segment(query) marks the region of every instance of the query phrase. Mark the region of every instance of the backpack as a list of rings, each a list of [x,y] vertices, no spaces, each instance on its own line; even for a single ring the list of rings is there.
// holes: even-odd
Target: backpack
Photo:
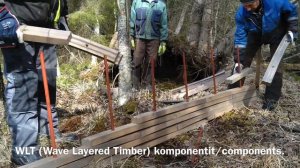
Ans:
[[[52,28],[58,22],[62,10],[66,8],[64,7],[65,3],[65,0],[21,0],[23,1],[17,0],[6,0],[5,3],[8,8],[17,18],[21,24],[25,24],[33,26],[45,27]]]

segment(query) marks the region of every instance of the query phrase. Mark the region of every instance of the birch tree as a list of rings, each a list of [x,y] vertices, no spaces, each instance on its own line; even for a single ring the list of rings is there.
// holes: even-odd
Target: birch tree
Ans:
[[[131,68],[130,64],[131,60],[131,54],[129,44],[129,39],[128,22],[126,4],[126,0],[118,0],[119,17],[118,20],[118,34],[119,50],[120,54],[122,57],[121,61],[119,65],[119,94],[118,105],[121,106],[123,105],[129,100],[131,87]]]

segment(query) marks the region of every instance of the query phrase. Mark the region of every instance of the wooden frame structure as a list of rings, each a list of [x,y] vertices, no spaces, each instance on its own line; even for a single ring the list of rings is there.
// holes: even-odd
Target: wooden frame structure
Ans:
[[[113,161],[116,161],[131,155],[119,155],[114,153],[113,147],[143,149],[152,147],[168,140],[188,131],[204,126],[209,121],[235,108],[240,108],[245,105],[249,105],[251,102],[256,101],[257,96],[255,87],[251,86],[252,87],[246,87],[233,89],[222,92],[215,95],[210,95],[197,100],[181,103],[157,110],[156,112],[147,112],[134,117],[131,123],[123,126],[117,127],[114,131],[110,130],[106,131],[84,138],[81,146],[72,150],[66,155],[58,155],[56,158],[50,157],[45,158],[24,166],[29,168],[40,167],[47,167],[51,168],[62,167],[66,168],[71,167],[95,167],[109,164]],[[106,149],[109,148],[109,155],[91,155],[85,156],[72,154],[73,150],[78,151],[82,149]]]

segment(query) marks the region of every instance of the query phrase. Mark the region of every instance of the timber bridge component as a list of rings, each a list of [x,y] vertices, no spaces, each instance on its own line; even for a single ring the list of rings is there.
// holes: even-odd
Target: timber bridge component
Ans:
[[[246,86],[216,93],[216,83],[215,78],[218,77],[220,82],[224,79],[225,72],[213,73],[215,94],[211,95],[195,100],[188,102],[183,102],[157,110],[140,114],[132,118],[131,123],[87,137],[83,139],[80,147],[74,148],[54,157],[48,157],[21,167],[36,168],[42,167],[55,168],[92,167],[98,167],[108,165],[114,162],[130,156],[131,154],[125,154],[116,153],[113,147],[128,149],[132,148],[137,149],[148,149],[164,142],[184,133],[203,126],[209,121],[218,117],[234,109],[238,109],[257,101],[260,75],[261,52],[259,50],[257,57],[255,86]],[[26,41],[32,41],[44,43],[69,45],[92,54],[109,61],[114,64],[118,64],[121,58],[117,50],[112,49],[75,35],[70,32],[50,29],[27,26],[22,26],[23,38]],[[272,81],[274,72],[276,71],[284,52],[285,48],[278,48],[267,70],[267,81]],[[250,73],[253,69],[247,68],[242,70],[238,73],[226,79],[226,83],[233,83],[246,76]],[[205,87],[204,83],[210,83],[208,78],[198,83],[189,84],[192,94],[196,93]],[[188,86],[186,81],[185,83],[186,94],[183,87],[173,90],[179,98],[188,97]],[[84,150],[86,151],[90,149],[95,152],[98,149],[108,150],[108,153],[102,154],[94,154],[90,153],[87,155],[79,154]],[[284,37],[281,43],[286,43]],[[211,53],[211,59],[213,64],[213,57]]]
[[[120,147],[129,149],[133,147],[136,149],[144,149],[156,146],[157,145],[184,133],[203,126],[207,124],[207,122],[226,113],[234,109],[241,108],[246,105],[247,106],[257,100],[257,91],[255,86],[245,86],[243,87],[229,90],[188,102],[184,102],[180,103],[160,109],[154,112],[148,112],[135,116],[130,124],[117,127],[113,130],[109,130],[84,138],[81,146],[70,150],[65,155],[58,155],[55,157],[48,157],[24,166],[23,167],[33,168],[44,167],[54,168],[59,167],[63,168],[84,167],[97,167],[110,164],[112,162],[117,161],[130,156],[131,155],[121,155],[115,152],[114,147]],[[108,149],[110,154],[96,155],[75,155],[75,153],[79,153],[84,149]]]

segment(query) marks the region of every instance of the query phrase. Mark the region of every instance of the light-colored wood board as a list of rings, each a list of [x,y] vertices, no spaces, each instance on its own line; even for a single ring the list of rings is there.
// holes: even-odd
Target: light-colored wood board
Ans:
[[[112,158],[114,162],[129,157],[129,155],[115,155],[108,158],[104,159],[100,161],[99,160],[99,164],[104,165],[109,165],[111,164],[110,159]],[[225,113],[230,111],[233,109],[229,107],[230,108],[223,110],[225,111],[216,111],[215,117],[219,117],[221,115],[225,114]],[[244,106],[244,102],[245,100],[241,100],[243,101],[239,101],[238,104],[235,105],[240,107],[240,108]],[[245,99],[247,100],[246,101],[250,102],[258,100],[257,99],[257,97],[253,97],[249,99]],[[147,144],[143,146],[144,147],[150,146],[151,144],[152,143],[147,143]],[[163,142],[157,142],[156,140],[157,144],[156,145],[161,143]],[[215,118],[210,117],[210,120]],[[141,146],[140,148],[142,148],[142,145]],[[160,138],[163,139],[163,138],[164,137]]]
[[[257,98],[255,95],[254,97],[243,99],[245,100],[239,100],[230,104],[230,105],[227,106],[229,107],[225,107],[224,106],[225,110],[221,110],[219,111],[217,110],[210,113],[208,118],[206,119],[209,120],[209,121],[221,116],[224,115],[224,114],[229,112],[233,109],[235,109],[243,107],[245,105],[257,100]]]
[[[86,39],[76,35],[72,35],[72,37],[69,43],[69,45],[74,47],[92,54],[99,57],[104,58],[104,55],[106,55],[109,61],[114,63],[117,64],[118,64],[120,60],[119,56],[118,51],[94,42],[88,39]]]
[[[287,41],[288,38],[286,34],[281,41],[273,56],[265,73],[263,77],[262,82],[263,83],[267,85],[270,85],[272,82],[275,74],[277,70],[283,56],[285,51],[289,44]]]
[[[141,123],[166,115],[173,113],[192,107],[202,104],[206,104],[211,105],[216,104],[214,101],[218,102],[223,100],[224,97],[225,99],[229,96],[255,89],[251,86],[246,86],[242,88],[237,88],[228,90],[223,92],[221,92],[215,95],[212,95],[206,96],[197,100],[196,100],[190,102],[186,102],[180,103],[175,105],[160,109],[155,112],[147,112],[134,117],[132,120],[132,123]]]
[[[164,129],[156,130],[158,131],[150,134],[149,135],[145,135],[149,133],[143,133],[143,131],[139,131],[144,134],[140,137],[136,137],[136,139],[132,141],[126,142],[128,143],[120,142],[115,142],[113,143],[109,142],[110,144],[101,145],[93,147],[93,148],[97,149],[102,148],[111,147],[110,152],[110,154],[115,154],[113,149],[111,148],[113,147],[117,147],[130,148],[141,144],[156,138],[159,137],[163,136],[167,134],[175,132],[184,128],[207,117],[207,114],[205,113],[199,116],[196,112],[195,114],[197,115],[191,116],[193,115],[189,115],[189,120],[187,120],[183,122],[181,122],[177,120],[177,124],[171,126]],[[101,160],[110,156],[106,156],[94,155],[96,156],[91,156],[83,158],[79,160],[75,160],[75,163],[70,163],[62,167],[71,167],[78,164],[83,164],[83,165],[87,164],[92,160],[100,161]],[[154,131],[148,130],[152,132]]]
[[[120,60],[121,59],[117,50],[113,49],[84,38],[71,33],[70,31],[65,31],[53,29],[38,27],[23,25],[20,28],[23,34],[23,40],[26,41],[45,43],[59,45],[68,45],[72,46],[76,48],[92,54],[101,58],[104,58],[104,55],[106,55],[109,61],[113,63],[118,64]]]
[[[72,155],[72,150],[69,150],[70,155],[57,155],[57,157],[47,157],[29,164],[19,167],[22,168],[39,168],[43,167],[48,168],[56,168],[60,166],[74,161],[75,160],[81,159],[84,156],[80,155]],[[77,148],[76,147],[76,151],[78,151],[78,149],[85,149],[89,147],[81,146]]]
[[[251,73],[252,73],[253,70],[250,68],[246,68],[242,70],[241,73],[237,73],[232,75],[226,79],[226,83],[228,84],[232,84],[236,82],[245,77]]]
[[[191,90],[198,87],[202,85],[207,86],[211,86],[213,77],[211,76],[209,77],[208,77],[204,79],[202,79],[198,81],[188,84],[188,89]],[[177,93],[184,93],[185,91],[185,86],[182,86],[178,87],[174,89],[170,90],[170,92],[174,94]],[[225,76],[225,71],[223,70],[217,73],[216,74],[217,79],[223,77],[221,76]],[[221,77],[219,77],[220,75]]]
[[[149,147],[153,147],[164,142],[173,138],[174,138],[179,135],[200,127],[202,127],[207,124],[207,120],[202,120],[197,123],[190,125],[190,126],[176,132],[174,132],[172,133],[159,138],[154,141],[151,141],[136,147],[134,148],[138,148],[141,149]],[[117,160],[123,159],[129,157],[129,155],[124,155],[124,157],[123,157],[120,155],[114,155],[113,158],[114,161],[119,161]],[[109,165],[109,160],[107,160],[111,158],[106,158],[106,159],[99,161],[99,165]]]
[[[53,29],[37,27],[31,26],[24,25],[20,26],[20,29],[23,34],[23,40],[26,41],[36,42],[52,44],[67,44],[71,37],[71,32],[69,31],[65,31]]]

